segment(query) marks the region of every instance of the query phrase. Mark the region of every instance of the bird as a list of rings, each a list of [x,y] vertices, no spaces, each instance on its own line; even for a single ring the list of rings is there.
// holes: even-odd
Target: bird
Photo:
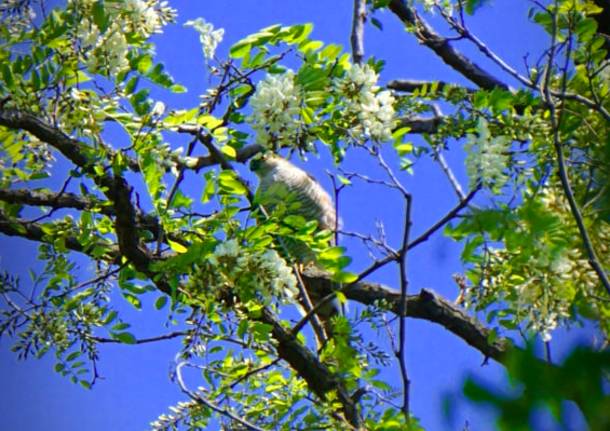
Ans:
[[[271,152],[267,152],[254,158],[250,163],[250,170],[256,174],[259,180],[258,186],[255,193],[254,202],[261,207],[263,212],[270,216],[277,214],[280,222],[290,216],[300,216],[306,221],[316,221],[318,230],[327,230],[332,232],[336,230],[337,219],[336,210],[331,197],[315,178],[286,159]],[[305,242],[281,236],[278,240],[280,250],[296,263],[296,270],[300,271],[307,265],[319,265],[316,261],[315,254]],[[340,313],[340,309],[335,300],[321,307],[317,314],[324,327],[325,334],[318,334],[315,330],[319,343],[321,337],[332,336],[332,318]],[[305,289],[314,307],[319,301],[323,295],[305,285]]]

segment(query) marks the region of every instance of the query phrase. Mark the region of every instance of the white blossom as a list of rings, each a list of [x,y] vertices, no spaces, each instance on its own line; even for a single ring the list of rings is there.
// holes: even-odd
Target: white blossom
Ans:
[[[130,16],[134,30],[147,37],[155,33],[160,33],[163,22],[159,12],[154,8],[155,0],[154,2],[139,0],[126,0],[124,7],[127,12]]]
[[[114,23],[109,27],[105,33],[101,34],[99,30],[95,24],[87,20],[83,20],[77,35],[81,43],[82,47],[88,51],[88,55],[85,60],[85,64],[90,72],[94,73],[102,71],[107,73],[110,76],[114,76],[128,67],[129,63],[127,57],[129,46],[125,37],[120,28],[119,23]]]
[[[193,27],[199,34],[204,56],[205,58],[209,60],[213,59],[217,47],[223,39],[224,31],[222,28],[215,30],[212,24],[207,22],[202,18],[196,18],[198,19],[188,21],[183,25],[186,27]]]
[[[267,304],[275,300],[290,302],[298,293],[297,282],[292,270],[276,251],[270,249],[263,252],[243,246],[235,239],[229,239],[218,244],[211,255],[207,256],[204,268],[206,278],[204,283],[210,291],[218,292],[228,287],[232,289],[234,294],[239,295],[243,293],[250,297],[254,291],[257,298]]]
[[[275,274],[275,277],[271,281],[273,292],[280,292],[290,297],[294,297],[298,294],[297,281],[292,270],[275,250],[267,250],[261,257],[260,263],[261,267],[269,271],[270,274]]]
[[[393,106],[395,99],[390,91],[380,91],[377,85],[378,75],[368,64],[362,65],[355,64],[347,71],[345,76],[335,81],[335,86],[345,100],[346,107],[342,115],[350,125],[348,134],[358,140],[362,137],[380,141],[390,140],[392,136],[392,130],[395,113]]]
[[[214,251],[214,255],[217,257],[237,257],[239,253],[240,249],[239,245],[236,239],[232,239],[221,243],[217,245]]]
[[[164,103],[160,101],[157,101],[153,106],[151,113],[152,116],[162,116],[165,111],[166,107]]]
[[[295,83],[294,74],[291,70],[279,75],[268,74],[258,85],[255,92],[250,99],[250,104],[252,111],[249,121],[256,132],[257,143],[266,146],[275,146],[280,147],[294,145],[298,140],[300,125],[301,94],[298,87]]]
[[[488,127],[487,121],[482,118],[478,121],[477,129],[478,135],[470,134],[467,137],[467,142],[464,149],[467,151],[466,163],[467,172],[472,186],[479,182],[485,186],[497,188],[501,188],[509,178],[504,172],[508,165],[509,159],[506,153],[509,149],[510,139],[506,136],[492,137]]]

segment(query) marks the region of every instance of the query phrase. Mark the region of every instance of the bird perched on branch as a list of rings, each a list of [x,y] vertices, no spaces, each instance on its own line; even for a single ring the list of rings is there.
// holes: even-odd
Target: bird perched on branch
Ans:
[[[259,178],[259,183],[255,196],[255,202],[262,207],[269,216],[275,213],[279,214],[279,220],[285,220],[291,216],[300,216],[306,221],[316,220],[319,230],[335,231],[336,227],[336,212],[331,197],[313,177],[287,160],[272,153],[267,153],[252,160],[249,167]],[[316,265],[315,254],[306,243],[290,238],[280,237],[278,241],[281,249],[289,258],[302,267],[311,264]],[[331,333],[330,319],[340,311],[335,302],[330,302],[321,308],[317,314],[324,326],[327,334]],[[305,285],[306,292],[314,306],[321,298],[321,293],[313,291]],[[306,297],[304,306],[307,311]]]

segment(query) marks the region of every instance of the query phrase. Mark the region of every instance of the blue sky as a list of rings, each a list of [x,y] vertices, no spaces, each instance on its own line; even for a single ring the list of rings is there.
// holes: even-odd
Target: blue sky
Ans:
[[[0,342],[0,380],[3,386],[0,403],[1,428],[8,430],[142,430],[170,405],[184,399],[178,388],[169,381],[169,372],[179,344],[175,341],[136,346],[101,345],[100,372],[104,378],[89,392],[54,373],[52,356],[20,363],[9,351],[10,340],[3,338]],[[165,100],[169,109],[189,108],[197,105],[209,82],[197,35],[193,30],[182,26],[185,21],[199,17],[225,29],[225,39],[216,53],[225,57],[231,44],[249,34],[274,23],[291,24],[310,22],[314,24],[313,37],[328,43],[339,43],[348,51],[352,1],[277,1],[269,0],[193,1],[169,1],[179,11],[178,23],[166,28],[164,34],[155,36],[158,56],[176,80],[189,88],[188,93],[181,95],[153,94]],[[442,416],[442,395],[459,393],[463,378],[469,372],[478,373],[485,381],[500,382],[504,379],[502,368],[492,363],[482,368],[483,357],[447,331],[426,321],[408,320],[407,362],[412,382],[412,409],[427,430],[449,429]],[[380,82],[403,78],[432,80],[437,79],[464,84],[470,84],[407,34],[392,13],[381,13],[376,16],[384,25],[383,32],[367,25],[365,39],[365,53],[388,61]],[[523,56],[529,52],[534,59],[545,46],[546,39],[542,31],[527,21],[528,2],[520,0],[496,0],[470,20],[471,29],[508,62],[523,70]],[[342,219],[346,230],[373,233],[376,220],[383,220],[389,240],[397,246],[401,227],[402,203],[399,197],[376,187],[358,184],[358,188],[348,189],[342,198]],[[450,275],[461,270],[458,258],[460,247],[438,235],[409,254],[410,292],[416,292],[423,288],[433,289],[449,298],[455,298],[458,291]],[[449,184],[436,165],[424,159],[415,166],[415,175],[401,174],[401,179],[414,197],[413,236],[421,233],[456,203]],[[154,296],[144,300],[144,311],[137,312],[124,303],[119,305],[137,336],[146,337],[168,332],[165,326],[166,314],[153,311]],[[2,237],[0,267],[23,275],[34,262],[35,246],[28,242]],[[492,414],[460,401],[457,419],[451,428],[460,429],[467,420],[472,431],[491,428]],[[355,151],[346,158],[344,169],[375,176],[380,174],[378,167],[366,158],[363,152]],[[329,189],[327,170],[336,171],[323,151],[321,157],[298,163],[312,173]],[[457,143],[445,154],[461,182],[467,184],[462,163],[463,155]],[[558,354],[581,335],[562,333],[555,337],[554,348]],[[347,251],[354,258],[354,271],[367,266],[366,252],[355,246]],[[373,280],[396,286],[396,270],[384,270],[373,276]],[[199,196],[197,177],[187,182],[194,196]],[[387,336],[368,334],[386,347]],[[478,62],[500,76],[497,68],[485,61]],[[472,47],[459,45],[467,55],[476,53]],[[386,374],[389,380],[399,382],[398,375]],[[255,178],[244,171],[249,180]],[[187,144],[176,140],[175,145]]]

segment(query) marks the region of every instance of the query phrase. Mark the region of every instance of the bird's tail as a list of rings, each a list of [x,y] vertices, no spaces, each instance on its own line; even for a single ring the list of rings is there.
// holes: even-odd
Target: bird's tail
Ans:
[[[336,297],[330,294],[338,287],[330,278],[322,278],[318,276],[321,274],[328,274],[316,264],[309,265],[300,272],[300,280],[303,284],[307,298],[302,298],[302,305],[306,314],[311,308],[315,308],[315,318],[312,324],[319,348],[324,346],[328,340],[334,338],[334,319],[338,316],[344,315],[340,304]],[[315,324],[316,319],[320,325]]]

